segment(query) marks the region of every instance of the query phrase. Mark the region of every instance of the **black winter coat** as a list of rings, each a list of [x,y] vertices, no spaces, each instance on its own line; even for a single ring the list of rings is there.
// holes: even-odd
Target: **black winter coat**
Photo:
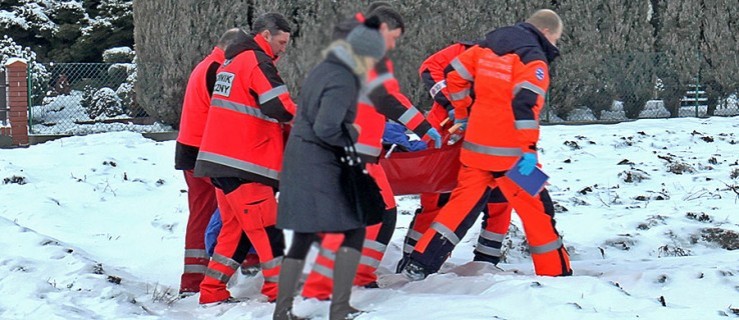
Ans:
[[[364,226],[342,190],[340,181],[341,169],[337,154],[347,143],[347,138],[344,132],[348,133],[353,144],[359,134],[352,125],[356,116],[356,110],[361,81],[352,71],[353,61],[341,47],[333,47],[331,53],[309,73],[302,85],[298,106],[298,113],[285,150],[280,181],[280,189],[277,222],[277,227],[304,233],[327,232],[339,232],[359,228]]]

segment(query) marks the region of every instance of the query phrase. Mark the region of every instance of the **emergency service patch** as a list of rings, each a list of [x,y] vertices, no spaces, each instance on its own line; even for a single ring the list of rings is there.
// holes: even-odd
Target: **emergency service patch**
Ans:
[[[539,80],[543,80],[545,76],[545,73],[543,69],[541,68],[537,68],[535,72],[536,78]]]
[[[434,97],[443,89],[447,86],[445,80],[440,80],[442,81],[437,82],[430,90],[429,92],[432,98],[436,98]]]
[[[233,81],[235,77],[235,74],[227,72],[221,72],[216,75],[216,80],[213,91],[214,94],[218,94],[227,97],[229,97],[232,86]]]

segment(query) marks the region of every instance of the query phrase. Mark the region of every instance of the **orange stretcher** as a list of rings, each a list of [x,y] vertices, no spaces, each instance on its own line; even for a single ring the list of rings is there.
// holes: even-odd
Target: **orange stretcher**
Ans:
[[[459,158],[462,142],[457,142],[448,146],[449,135],[446,135],[442,148],[438,149],[433,148],[421,151],[409,152],[391,152],[388,157],[381,158],[379,162],[386,174],[394,194],[399,195],[426,193],[440,193],[451,192],[457,184],[457,177],[461,165]],[[457,131],[457,127],[453,127],[449,132]]]

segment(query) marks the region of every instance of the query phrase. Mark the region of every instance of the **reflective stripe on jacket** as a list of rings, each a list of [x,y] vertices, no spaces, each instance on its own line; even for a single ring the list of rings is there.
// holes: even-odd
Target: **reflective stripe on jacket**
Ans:
[[[290,121],[295,111],[295,105],[291,99],[284,83],[277,72],[269,45],[261,35],[256,35],[253,40],[235,45],[234,51],[226,52],[226,60],[218,72],[206,126],[195,170],[195,175],[213,177],[234,177],[276,186],[281,168],[284,145],[282,122]]]
[[[447,74],[447,88],[455,110],[455,116],[461,118],[469,116],[469,122],[460,158],[463,164],[475,168],[493,171],[501,171],[508,170],[524,152],[536,152],[536,144],[539,138],[539,114],[544,104],[546,92],[549,86],[549,77],[548,64],[558,52],[544,37],[541,33],[529,24],[523,23],[517,25],[498,29],[488,34],[481,44],[473,47],[461,54],[451,62],[452,71]],[[476,95],[473,103],[471,95],[472,91]],[[467,109],[470,105],[472,110],[469,114]]]
[[[472,46],[472,43],[460,42],[446,47],[429,56],[421,65],[419,69],[419,75],[425,88],[433,100],[433,104],[427,115],[427,119],[435,128],[440,129],[440,123],[448,117],[448,112],[453,109],[449,96],[446,83],[445,76],[451,69],[449,66],[450,62],[460,54]]]

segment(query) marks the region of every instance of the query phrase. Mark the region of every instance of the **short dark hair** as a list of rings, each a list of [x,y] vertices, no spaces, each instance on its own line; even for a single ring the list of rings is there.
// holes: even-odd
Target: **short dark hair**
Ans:
[[[380,6],[373,10],[367,17],[367,19],[374,17],[378,17],[381,23],[386,23],[390,30],[394,30],[400,28],[403,34],[405,30],[405,27],[403,19],[401,15],[395,10],[390,7],[386,6]]]
[[[278,33],[280,31],[290,33],[291,29],[290,25],[286,18],[280,13],[270,12],[271,13],[266,13],[260,16],[253,22],[251,34],[255,35],[267,30],[274,34]]]
[[[219,39],[216,46],[224,50],[229,46],[237,42],[242,41],[246,37],[246,33],[242,29],[238,28],[233,28],[226,31]]]

